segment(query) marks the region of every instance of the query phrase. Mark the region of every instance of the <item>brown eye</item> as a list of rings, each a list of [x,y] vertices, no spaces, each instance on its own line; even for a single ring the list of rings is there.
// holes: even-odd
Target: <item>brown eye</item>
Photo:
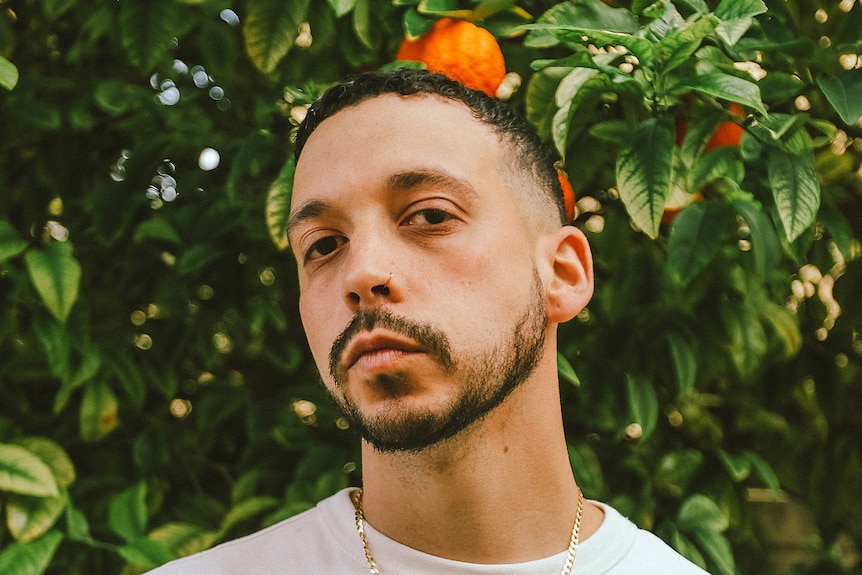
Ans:
[[[307,261],[326,256],[332,253],[340,247],[343,243],[343,238],[336,236],[327,236],[314,242],[305,254],[305,260]]]

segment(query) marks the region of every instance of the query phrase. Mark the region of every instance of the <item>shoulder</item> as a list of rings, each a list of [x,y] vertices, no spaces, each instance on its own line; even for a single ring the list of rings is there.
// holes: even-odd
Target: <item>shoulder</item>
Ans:
[[[605,512],[604,520],[598,531],[582,544],[583,561],[579,567],[585,570],[576,568],[576,573],[602,573],[608,575],[707,575],[705,571],[682,556],[654,534],[639,528],[613,508],[603,503],[594,502]]]
[[[352,505],[349,498],[349,490],[344,490],[322,501],[314,508],[247,536],[221,544],[209,550],[173,561],[148,573],[147,575],[207,575],[241,573],[248,575],[264,575],[283,572],[286,564],[297,571],[326,572],[328,562],[344,565],[356,561],[360,567],[365,565],[352,558],[364,558],[361,546],[357,549],[352,548],[359,544],[352,531]]]

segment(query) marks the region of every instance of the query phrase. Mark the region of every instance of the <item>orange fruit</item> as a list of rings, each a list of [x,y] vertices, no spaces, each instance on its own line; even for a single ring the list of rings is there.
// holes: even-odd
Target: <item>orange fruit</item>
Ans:
[[[732,121],[725,121],[718,126],[704,148],[704,153],[721,146],[739,146],[744,130],[740,125]],[[731,103],[729,110],[732,115],[743,117],[745,113],[742,107],[736,103]]]
[[[575,194],[566,174],[561,170],[557,170],[558,177],[563,193],[563,197],[565,206],[566,218],[567,222],[572,222],[574,218],[575,206]]]
[[[703,198],[702,193],[690,194],[679,188],[672,190],[666,199],[663,213],[661,219],[661,223],[667,226],[671,225],[678,214],[683,208],[697,201],[701,201]]]
[[[471,88],[483,91],[491,97],[495,97],[496,91],[506,74],[504,57],[494,36],[487,30],[467,21],[448,18],[443,18],[434,23],[430,30],[415,40],[404,39],[397,55],[397,59],[423,62],[429,70],[442,73]]]

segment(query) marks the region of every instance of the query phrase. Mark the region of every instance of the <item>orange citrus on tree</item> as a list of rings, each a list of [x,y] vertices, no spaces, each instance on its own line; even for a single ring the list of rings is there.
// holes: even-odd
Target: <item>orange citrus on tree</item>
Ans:
[[[575,194],[566,174],[561,170],[557,170],[558,178],[562,189],[566,215],[566,219],[569,224],[574,220],[575,199]]]
[[[429,70],[442,73],[472,88],[480,90],[493,97],[506,74],[504,57],[494,36],[487,30],[467,21],[448,18],[443,18],[434,23],[430,30],[415,40],[405,39],[398,52],[397,59],[423,62]]]

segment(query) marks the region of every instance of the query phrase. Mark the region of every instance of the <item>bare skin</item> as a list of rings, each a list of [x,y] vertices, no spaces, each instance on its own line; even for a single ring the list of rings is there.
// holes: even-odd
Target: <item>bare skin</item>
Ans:
[[[470,382],[459,369],[444,369],[429,350],[392,331],[376,327],[349,341],[339,364],[343,378],[336,381],[328,366],[333,343],[358,310],[378,308],[435,326],[449,338],[455,358],[467,364],[506,346],[520,313],[534,303],[537,288],[546,319],[541,357],[536,368],[502,403],[452,437],[416,451],[383,451],[363,442],[363,505],[367,521],[386,536],[428,554],[474,563],[516,563],[550,556],[567,549],[577,506],[577,487],[568,460],[562,422],[556,362],[556,325],[572,318],[588,303],[593,287],[591,255],[585,237],[575,228],[535,223],[554,221],[549,207],[532,205],[518,187],[533,185],[524,178],[511,178],[512,157],[496,134],[472,117],[464,105],[429,96],[382,96],[338,112],[323,122],[310,137],[296,168],[289,235],[299,264],[300,308],[309,342],[325,383],[335,397],[351,402],[364,415],[382,423],[394,415],[440,414]],[[586,504],[580,538],[587,539],[603,521],[600,508]]]

